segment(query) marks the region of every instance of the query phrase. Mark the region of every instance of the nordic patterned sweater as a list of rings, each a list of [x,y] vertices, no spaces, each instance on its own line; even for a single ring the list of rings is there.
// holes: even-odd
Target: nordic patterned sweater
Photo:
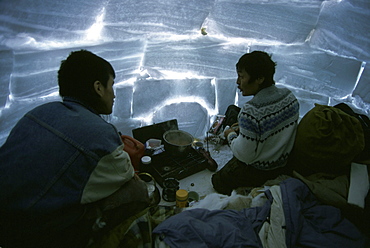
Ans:
[[[246,164],[262,170],[270,170],[285,166],[289,155],[293,147],[299,115],[299,104],[296,98],[291,91],[285,88],[277,88],[275,84],[260,91],[249,101],[244,104],[238,116],[239,132],[239,136],[234,132],[230,133],[227,138],[231,149],[235,157]]]

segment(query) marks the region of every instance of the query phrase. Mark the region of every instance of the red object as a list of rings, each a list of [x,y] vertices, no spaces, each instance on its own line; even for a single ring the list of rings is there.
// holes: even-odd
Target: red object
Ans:
[[[132,164],[134,168],[135,172],[138,172],[139,170],[141,158],[143,157],[145,150],[145,145],[139,141],[129,136],[125,135],[121,135],[121,138],[124,144],[124,146],[123,150],[127,152],[129,154],[131,161]]]

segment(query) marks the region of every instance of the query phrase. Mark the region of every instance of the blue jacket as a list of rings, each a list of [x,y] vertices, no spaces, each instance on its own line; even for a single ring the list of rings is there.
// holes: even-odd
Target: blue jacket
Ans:
[[[53,102],[37,107],[26,114],[14,127],[4,144],[0,149],[0,212],[11,213],[17,213],[46,214],[97,201],[108,196],[133,177],[134,173],[128,154],[123,151],[123,144],[115,127],[105,121],[93,110],[74,99],[67,98],[62,102]]]

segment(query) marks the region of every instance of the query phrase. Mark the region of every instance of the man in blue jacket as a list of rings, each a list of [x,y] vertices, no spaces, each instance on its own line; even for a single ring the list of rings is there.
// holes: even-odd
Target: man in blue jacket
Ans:
[[[64,101],[47,103],[32,110],[19,120],[0,150],[0,246],[7,247],[84,247],[91,234],[94,218],[88,218],[89,212],[110,196],[119,193],[114,204],[127,203],[120,210],[123,214],[122,219],[147,206],[147,192],[134,172],[129,156],[123,149],[123,143],[115,127],[102,119],[99,114],[111,114],[115,96],[113,89],[115,73],[111,64],[102,58],[86,50],[72,52],[61,64],[58,74],[59,92]],[[135,194],[125,193],[125,186]]]

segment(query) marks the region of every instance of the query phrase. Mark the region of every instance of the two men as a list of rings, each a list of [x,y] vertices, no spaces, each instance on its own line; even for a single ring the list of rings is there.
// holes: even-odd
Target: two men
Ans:
[[[104,205],[106,199],[119,209],[119,214],[111,216],[124,219],[147,206],[148,198],[145,184],[136,177],[128,155],[123,149],[122,141],[115,127],[103,120],[99,115],[111,113],[115,96],[113,89],[115,73],[111,65],[105,60],[88,51],[82,50],[71,53],[67,59],[62,62],[58,73],[59,93],[64,98],[62,102],[47,103],[28,112],[15,126],[0,151],[0,245],[7,247],[84,247],[90,238],[94,218],[87,218],[95,207]],[[224,132],[235,157],[212,177],[214,188],[221,193],[229,194],[236,187],[247,185],[261,185],[265,180],[281,173],[293,144],[298,117],[298,102],[289,90],[275,87],[273,79],[275,64],[265,52],[254,52],[241,57],[237,65],[238,77],[238,87],[245,96],[254,95],[253,99],[245,104],[239,114],[238,128]]]
[[[119,211],[124,213],[123,219],[146,207],[148,199],[145,184],[136,177],[128,154],[123,149],[123,143],[115,127],[102,119],[99,114],[111,114],[115,96],[113,89],[115,71],[109,62],[86,50],[71,52],[67,59],[62,61],[58,74],[59,92],[64,101],[44,104],[28,112],[14,127],[0,151],[0,245],[7,247],[84,247],[91,236],[92,225],[95,219],[87,217],[102,201],[119,192],[120,196],[115,198],[115,204],[126,206]],[[125,186],[136,194],[126,194]],[[131,209],[134,205],[138,209]]]
[[[266,180],[273,179],[282,174],[288,172],[288,168],[284,167],[287,163],[288,157],[293,147],[299,115],[299,104],[297,100],[290,90],[276,87],[273,77],[275,72],[275,64],[267,53],[259,51],[255,51],[243,55],[236,65],[238,76],[237,82],[239,90],[242,92],[243,96],[254,96],[251,100],[245,103],[238,115],[238,123],[233,125],[230,129],[225,130],[224,134],[227,139],[234,156],[223,168],[212,176],[212,183],[214,188],[220,193],[230,195],[233,189],[240,187],[247,186],[253,187],[262,185]]]

